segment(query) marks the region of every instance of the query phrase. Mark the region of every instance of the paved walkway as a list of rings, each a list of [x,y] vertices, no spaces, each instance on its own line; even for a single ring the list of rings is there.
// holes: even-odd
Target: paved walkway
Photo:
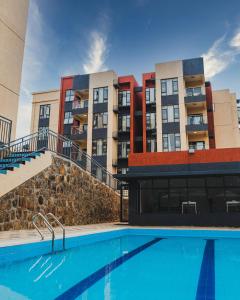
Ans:
[[[40,241],[40,237],[38,232],[34,229],[35,230],[24,230],[8,231],[4,231],[0,232],[0,247],[28,243]],[[101,224],[96,224],[76,226],[65,226],[66,232],[66,237],[78,236],[86,234],[99,232],[119,229],[126,228],[126,226],[122,225],[123,226],[112,223],[105,223]],[[51,235],[48,230],[44,228],[40,230],[44,234],[45,240],[51,239]],[[62,231],[60,227],[54,228],[56,234],[56,238],[62,238]]]
[[[65,226],[66,232],[66,237],[70,237],[83,235],[91,233],[95,233],[99,232],[122,229],[127,228],[138,228],[140,227],[136,227],[130,226],[125,223],[120,224],[114,223],[104,223],[100,224],[96,224],[75,226]],[[29,243],[33,242],[40,241],[40,237],[37,231],[35,230],[36,229],[32,230],[4,231],[0,232],[0,247],[21,244]],[[185,227],[181,226],[177,227],[159,227],[155,226],[151,227],[146,227],[144,226],[140,228],[162,229],[172,229],[176,230],[177,229],[181,230],[185,229],[198,230],[240,230],[239,228],[225,227],[216,227],[218,228],[212,227]],[[40,231],[44,234],[45,240],[51,239],[51,235],[47,229],[43,229]],[[56,238],[62,238],[62,231],[60,227],[55,228]]]

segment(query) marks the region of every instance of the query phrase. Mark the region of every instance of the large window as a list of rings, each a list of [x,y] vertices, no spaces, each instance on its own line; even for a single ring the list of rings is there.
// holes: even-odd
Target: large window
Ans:
[[[146,88],[146,102],[147,104],[151,103],[155,103],[156,102],[155,93],[155,88]]]
[[[72,112],[65,112],[64,117],[64,124],[72,124],[73,123],[73,119]]]
[[[189,142],[189,149],[200,150],[206,149],[205,148],[205,142],[203,141],[196,141],[192,142]]]
[[[118,102],[119,106],[130,106],[130,91],[128,90],[122,90],[124,91],[120,91],[119,94],[119,100]]]
[[[130,151],[130,142],[128,141],[122,141],[124,142],[119,142],[118,145],[118,157],[121,158],[127,158]]]
[[[164,152],[173,151],[180,151],[181,147],[180,134],[163,134],[163,150]]]
[[[147,138],[147,152],[156,152],[157,150],[157,143],[156,138]]]
[[[39,119],[49,119],[50,117],[50,104],[46,105],[40,105],[40,110]]]
[[[105,128],[107,127],[108,119],[108,113],[106,112],[102,113],[94,113],[93,116],[93,128]]]
[[[206,212],[215,213],[221,212],[222,213],[227,213],[227,203],[234,201],[240,201],[240,175],[227,175],[225,176],[207,176],[203,177],[197,176],[198,177],[193,176],[186,178],[182,177],[168,178],[160,178],[139,180],[139,213],[171,213],[182,214],[182,202],[189,201],[196,202],[197,212],[200,213]],[[228,208],[228,213],[233,213],[240,212],[240,208],[239,205],[233,205]],[[194,208],[190,206],[185,212],[195,213]]]
[[[97,103],[101,103],[108,102],[108,89],[107,87],[103,87],[101,88],[97,88],[93,89],[93,100],[95,104]]]
[[[95,156],[102,156],[107,155],[107,140],[105,139],[97,139],[92,141],[92,155]]]
[[[130,115],[128,114],[126,115],[119,115],[118,121],[118,125],[119,131],[124,132],[129,132],[130,130]]]
[[[74,92],[75,94],[74,90],[73,90],[69,89],[71,90],[66,90],[65,95],[65,102],[70,102],[74,100]]]
[[[171,105],[167,106],[162,106],[162,122],[164,123],[175,122],[179,122],[179,106],[177,105]]]
[[[189,87],[191,88],[187,88],[186,91],[187,96],[197,96],[202,94],[202,91],[201,87]]]
[[[203,116],[202,114],[197,114],[193,115],[188,115],[188,124],[191,125],[199,125],[204,123]]]
[[[161,95],[164,96],[173,95],[178,94],[178,80],[177,78],[173,78],[171,79],[165,79],[161,80]]]
[[[149,130],[156,129],[156,113],[150,112],[152,113],[146,113],[146,129]]]

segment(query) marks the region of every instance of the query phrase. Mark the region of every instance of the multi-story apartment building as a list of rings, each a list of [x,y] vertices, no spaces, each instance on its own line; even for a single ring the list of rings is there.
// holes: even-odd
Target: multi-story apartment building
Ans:
[[[80,147],[112,173],[126,174],[128,170],[128,153],[167,152],[221,148],[231,148],[238,147],[240,143],[238,128],[236,100],[236,96],[228,90],[212,91],[211,84],[205,81],[203,62],[202,58],[197,58],[156,64],[154,72],[143,74],[141,87],[132,75],[118,77],[114,71],[109,71],[90,74],[70,76],[61,78],[60,92],[54,91],[33,94],[33,106],[31,132],[35,132],[39,129],[49,128],[64,135],[78,143]],[[51,112],[47,117],[49,121],[42,120],[40,107],[45,111]],[[66,148],[71,145],[65,143]],[[55,128],[58,122],[58,129]]]
[[[36,92],[32,94],[32,110],[31,129],[31,133],[34,133],[39,131],[43,131],[47,129],[49,129],[55,132],[58,132],[59,116],[60,90],[55,89],[55,90],[46,91],[42,92]]]
[[[1,38],[0,57],[0,132],[0,145],[6,143],[11,139],[15,138],[20,87],[25,39],[28,10],[29,0],[20,0],[16,1],[12,0],[2,0],[0,3],[0,34]]]

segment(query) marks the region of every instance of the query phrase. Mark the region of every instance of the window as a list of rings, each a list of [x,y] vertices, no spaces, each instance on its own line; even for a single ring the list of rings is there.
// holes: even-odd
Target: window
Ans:
[[[237,107],[238,121],[240,124],[240,107]]]
[[[117,171],[118,174],[127,174],[129,170],[129,168],[119,168]]]
[[[202,92],[201,87],[190,87],[192,88],[187,88],[186,91],[187,96],[197,96],[202,94]]]
[[[49,104],[47,105],[40,105],[40,110],[39,119],[49,119],[50,117],[50,106]]]
[[[93,99],[95,104],[98,103],[103,103],[108,102],[108,89],[107,87],[104,87],[100,88],[95,88],[93,91]]]
[[[146,102],[147,104],[151,103],[155,103],[156,102],[155,93],[155,88],[146,88]]]
[[[162,106],[162,122],[164,123],[175,122],[179,122],[179,106],[177,105],[171,105],[167,106]]]
[[[63,144],[63,148],[68,148],[72,146],[72,142],[70,141],[64,141]]]
[[[194,115],[188,115],[188,125],[199,125],[204,123],[203,120],[203,115],[201,114],[198,114]]]
[[[39,134],[39,140],[43,140],[47,138],[47,134],[48,134],[49,127],[43,126],[38,128]]]
[[[73,119],[72,112],[65,112],[64,117],[64,124],[72,124],[73,123]]]
[[[121,158],[127,158],[130,151],[130,141],[126,141],[122,142],[119,142],[118,145],[118,157]]]
[[[205,142],[203,141],[196,141],[194,142],[189,142],[189,149],[201,150],[205,149]]]
[[[108,113],[106,112],[102,113],[94,113],[93,116],[93,128],[105,128],[107,127],[108,119]]]
[[[65,102],[70,102],[74,100],[74,90],[66,90],[65,95]]]
[[[130,106],[130,91],[120,91],[119,94],[119,106]]]
[[[174,79],[167,79],[161,80],[161,94],[162,96],[173,95],[178,94],[178,79],[176,78],[172,78]]]
[[[157,150],[157,143],[155,138],[150,138],[152,139],[147,139],[147,152],[156,152]]]
[[[146,128],[147,130],[156,129],[156,113],[146,113]]]
[[[95,156],[100,156],[107,155],[107,140],[105,139],[97,139],[92,141],[92,155]]]
[[[118,124],[119,131],[125,132],[129,132],[130,130],[130,116],[129,114],[127,115],[119,115],[118,123],[119,125]]]
[[[181,147],[180,134],[163,134],[163,150],[164,152],[171,151],[180,151]]]

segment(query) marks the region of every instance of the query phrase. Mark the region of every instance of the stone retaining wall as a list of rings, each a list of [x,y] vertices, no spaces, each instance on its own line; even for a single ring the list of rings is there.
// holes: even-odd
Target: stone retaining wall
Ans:
[[[119,221],[119,206],[120,198],[118,194],[111,189],[82,170],[74,164],[68,161],[52,155],[52,165],[43,171],[0,198],[0,231],[13,229],[16,230],[33,228],[32,223],[32,217],[37,212],[41,212],[45,213],[52,212],[64,225],[76,225]]]

